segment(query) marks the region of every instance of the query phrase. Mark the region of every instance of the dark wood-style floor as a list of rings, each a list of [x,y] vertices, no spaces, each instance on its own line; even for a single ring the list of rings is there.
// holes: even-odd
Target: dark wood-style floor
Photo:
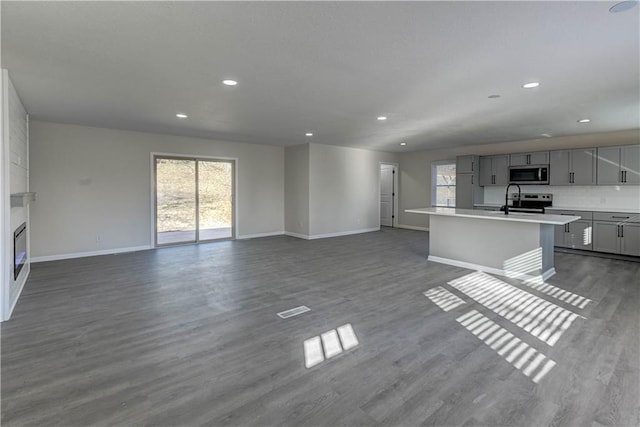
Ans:
[[[386,229],[380,232],[308,242],[284,236],[243,241],[233,241],[36,264],[11,320],[2,324],[2,426],[183,425],[333,426],[338,425],[478,425],[639,426],[640,332],[640,263],[568,254],[556,254],[557,273],[547,283],[590,301],[581,308],[554,288],[534,287],[499,277],[497,287],[537,304],[551,302],[558,311],[579,314],[553,345],[497,309],[482,294],[475,297],[456,279],[473,277],[473,271],[427,262],[427,233]],[[335,355],[316,355],[316,365],[306,369],[305,341],[350,324],[358,344]],[[527,356],[518,361],[462,319],[474,311],[504,337],[511,334]],[[305,304],[312,311],[281,320],[275,313]],[[533,381],[539,360],[556,363],[543,378]],[[508,301],[506,306],[535,319],[535,310]],[[422,293],[437,286],[444,300],[430,299]],[[446,304],[449,293],[465,301],[463,305]],[[324,352],[330,351],[330,336],[325,334]],[[333,334],[333,344],[347,346]]]

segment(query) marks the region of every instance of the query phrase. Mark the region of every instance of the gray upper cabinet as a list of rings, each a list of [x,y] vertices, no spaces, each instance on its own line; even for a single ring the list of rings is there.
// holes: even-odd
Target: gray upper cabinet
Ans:
[[[640,184],[640,145],[628,145],[630,146],[608,147],[597,148],[597,170],[598,176],[597,183],[601,185],[623,185]]]
[[[596,185],[596,148],[586,148],[588,149],[560,150],[550,152],[550,185]]]
[[[477,171],[478,167],[478,157],[473,155],[469,155],[465,156],[458,156],[456,159],[456,174],[465,173],[473,173]]]
[[[536,152],[532,153],[528,153],[510,154],[510,166],[540,165],[549,164],[549,152]]]
[[[504,186],[508,184],[509,170],[508,172],[509,164],[509,155],[498,155],[496,156],[484,156],[479,158],[480,168],[480,186],[484,186],[499,185]]]

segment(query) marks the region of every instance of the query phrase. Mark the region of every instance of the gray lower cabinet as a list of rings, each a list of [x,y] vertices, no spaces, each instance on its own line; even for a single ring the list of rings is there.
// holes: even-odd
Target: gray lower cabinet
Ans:
[[[640,256],[640,214],[630,213],[582,211],[566,210],[552,208],[545,210],[547,214],[581,216],[580,220],[561,226],[555,226],[554,233],[554,246],[561,247],[635,256]]]
[[[562,247],[586,250],[593,250],[593,234],[592,236],[593,230],[592,221],[588,220],[580,220],[568,224],[555,226],[554,245],[558,247]]]
[[[637,215],[610,213],[596,213],[594,217],[593,228],[593,249],[596,251],[636,256],[640,256],[640,223],[637,222],[639,219]]]
[[[621,229],[621,253],[627,255],[640,256],[640,224],[624,224]]]
[[[567,210],[552,208],[545,210],[545,213],[557,215],[578,216],[582,218],[580,220],[564,225],[555,226],[554,237],[554,246],[586,250],[593,250],[593,213],[589,211]]]
[[[594,249],[595,251],[611,253],[620,253],[619,228],[619,224],[612,222],[598,221],[594,221]]]

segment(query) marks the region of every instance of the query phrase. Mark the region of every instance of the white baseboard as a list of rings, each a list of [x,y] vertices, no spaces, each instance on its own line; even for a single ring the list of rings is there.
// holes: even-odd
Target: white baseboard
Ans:
[[[395,226],[398,228],[413,230],[422,231],[429,231],[429,228],[427,227],[423,227],[399,224]]]
[[[481,265],[458,260],[457,260],[429,255],[427,259],[429,261],[465,268],[472,270],[481,271],[506,277],[526,281],[539,282],[540,280],[545,281],[556,273],[555,268],[551,268],[540,275],[532,275],[519,273],[515,276],[513,272],[509,272],[498,268]]]
[[[380,231],[380,227],[374,227],[372,228],[362,229],[345,231],[332,233],[309,235],[302,234],[290,232],[286,232],[286,230],[284,234],[290,236],[307,240],[311,240],[327,238],[337,237],[349,235],[360,234],[369,232]]]
[[[25,273],[21,275],[21,280],[18,291],[14,299],[10,303],[9,311],[6,316],[2,321],[9,320],[16,305],[24,288],[26,282],[30,272],[30,262],[26,264],[24,269]]]
[[[309,235],[302,234],[285,231],[284,234],[287,236],[289,236],[307,240],[309,240]]]
[[[286,233],[283,231],[279,231],[275,232],[271,232],[261,233],[249,234],[236,237],[236,239],[249,239],[265,237],[278,236],[284,235]]]
[[[340,232],[322,234],[318,234],[309,236],[309,240],[317,239],[337,237],[349,235],[360,234],[369,232],[380,231],[380,227],[367,228],[367,229],[352,230]]]
[[[89,257],[93,256],[106,255],[116,254],[120,253],[133,252],[152,249],[152,246],[148,245],[141,246],[122,248],[118,248],[95,251],[72,253],[34,257],[30,260],[33,263],[78,258]]]

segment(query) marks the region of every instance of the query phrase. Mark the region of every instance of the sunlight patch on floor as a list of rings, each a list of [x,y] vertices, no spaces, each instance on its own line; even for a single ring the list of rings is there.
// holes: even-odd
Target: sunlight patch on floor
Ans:
[[[467,295],[479,303],[510,321],[549,345],[553,346],[577,318],[584,318],[579,315],[509,284],[485,273],[478,271],[448,282],[448,284]]]
[[[304,341],[303,346],[305,362],[305,367],[310,368],[319,364],[327,359],[334,357],[342,352],[356,347],[359,343],[351,324],[347,324],[323,333],[319,336],[315,336]]]
[[[461,305],[465,304],[464,300],[463,300],[452,293],[440,286],[430,289],[422,294],[426,296],[434,303],[446,312],[456,308]]]
[[[532,379],[533,382],[538,383],[557,364],[534,348],[530,346],[499,325],[475,310],[474,309],[456,319],[464,327],[501,356],[508,362],[526,376]]]

